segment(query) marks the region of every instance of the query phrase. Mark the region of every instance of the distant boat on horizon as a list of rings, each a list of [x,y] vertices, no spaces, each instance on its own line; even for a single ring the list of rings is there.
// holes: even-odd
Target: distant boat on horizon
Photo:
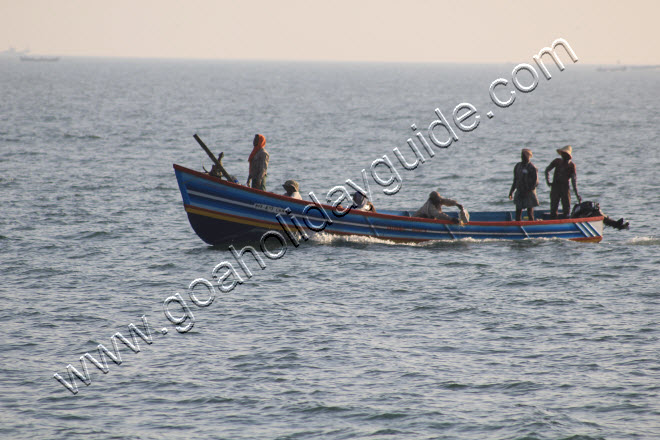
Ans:
[[[622,65],[616,65],[618,66],[607,67],[601,66],[597,68],[597,71],[604,72],[624,71],[628,69],[626,65],[620,66]]]
[[[7,50],[0,51],[0,58],[9,59],[14,59],[18,58],[22,61],[43,61],[50,62],[59,61],[60,57],[59,56],[41,55],[31,55],[29,49],[20,50],[16,50],[15,48],[10,46]]]
[[[27,61],[48,62],[52,62],[59,61],[60,57],[58,56],[39,56],[23,55],[19,57],[21,61]]]
[[[26,49],[27,50],[18,51],[13,47],[9,47],[9,49],[2,51],[0,51],[0,57],[11,57],[24,56],[30,51]]]

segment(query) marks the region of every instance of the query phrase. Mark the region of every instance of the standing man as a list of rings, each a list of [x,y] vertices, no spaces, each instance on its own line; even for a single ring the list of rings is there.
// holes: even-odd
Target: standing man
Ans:
[[[515,165],[513,173],[514,175],[513,182],[509,194],[509,199],[514,200],[516,207],[516,221],[522,221],[522,210],[527,208],[528,217],[529,221],[534,221],[534,207],[539,206],[539,202],[536,192],[536,188],[538,185],[538,169],[530,162],[533,155],[531,149],[522,149],[521,156],[521,161]],[[515,199],[513,195],[515,189]]]
[[[267,170],[269,159],[269,153],[265,150],[266,140],[264,136],[260,134],[256,134],[253,141],[253,149],[248,159],[249,163],[249,175],[246,185],[258,189],[265,191],[266,189],[266,182]]]
[[[572,147],[569,145],[555,151],[562,157],[553,160],[545,170],[545,176],[547,184],[551,187],[551,218],[555,220],[558,216],[558,206],[560,199],[562,204],[563,216],[567,219],[570,215],[570,211],[571,207],[569,181],[572,181],[572,186],[579,203],[581,203],[581,198],[578,192],[576,178],[576,167],[572,160]],[[554,175],[552,183],[549,179],[549,172],[554,168]]]

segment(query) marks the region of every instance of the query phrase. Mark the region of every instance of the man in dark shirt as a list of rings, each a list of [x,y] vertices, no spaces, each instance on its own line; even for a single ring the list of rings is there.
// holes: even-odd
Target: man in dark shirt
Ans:
[[[562,204],[563,216],[569,218],[571,206],[569,180],[572,181],[574,191],[579,203],[581,203],[581,198],[579,195],[577,187],[576,167],[572,160],[572,147],[569,145],[556,150],[562,157],[553,160],[545,170],[545,176],[547,184],[552,187],[550,196],[551,202],[551,218],[555,220],[558,216],[558,207],[560,199]],[[552,183],[549,179],[549,174],[552,169],[555,169]]]
[[[514,177],[512,185],[509,194],[509,199],[514,200],[516,207],[516,221],[522,221],[522,210],[527,208],[528,218],[530,221],[534,221],[534,207],[539,206],[539,202],[536,192],[536,188],[538,185],[538,169],[530,162],[533,155],[531,149],[522,149],[521,156],[521,161],[515,165],[513,173]]]

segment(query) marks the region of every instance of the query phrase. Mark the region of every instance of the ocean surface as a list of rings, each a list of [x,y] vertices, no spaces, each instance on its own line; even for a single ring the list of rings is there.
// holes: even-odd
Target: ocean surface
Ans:
[[[490,83],[501,77],[510,82],[496,91],[506,100],[514,65],[371,64],[199,61],[65,58],[53,64],[0,60],[0,437],[15,439],[572,439],[660,439],[660,229],[656,214],[660,207],[660,69],[597,70],[595,66],[569,63],[529,93],[519,93],[509,108],[495,107],[488,96]],[[449,118],[458,103],[472,103],[481,114],[479,126],[472,132],[457,131],[458,140],[412,171],[400,170],[403,183],[399,193],[387,197],[372,180],[376,208],[416,209],[434,188],[473,211],[514,209],[507,196],[521,148],[532,148],[536,166],[542,171],[564,145],[572,144],[582,199],[598,201],[605,214],[630,221],[630,231],[607,229],[601,244],[586,244],[560,240],[431,242],[422,244],[397,244],[371,239],[318,236],[254,273],[253,277],[204,309],[189,303],[195,320],[193,330],[180,335],[163,315],[163,300],[178,292],[188,300],[187,287],[196,278],[208,278],[216,264],[233,259],[227,248],[206,246],[189,227],[171,164],[202,170],[212,164],[191,136],[197,132],[215,153],[225,151],[225,167],[244,182],[253,134],[264,133],[270,155],[268,189],[279,193],[284,180],[297,179],[303,192],[323,195],[335,185],[360,178],[361,170],[396,147],[411,157],[406,145],[413,123],[425,131],[438,109]],[[144,329],[143,315],[148,322],[152,344],[139,340],[139,353],[118,342],[122,365],[108,359],[107,375],[88,361],[89,387],[76,378],[76,396],[53,377],[57,373],[68,382],[67,364],[83,372],[79,358],[88,352],[98,360],[98,343],[113,351],[112,336],[118,332],[130,339],[128,324]],[[549,190],[542,179],[538,192],[542,208],[549,208]],[[532,76],[522,71],[519,81],[529,85]]]

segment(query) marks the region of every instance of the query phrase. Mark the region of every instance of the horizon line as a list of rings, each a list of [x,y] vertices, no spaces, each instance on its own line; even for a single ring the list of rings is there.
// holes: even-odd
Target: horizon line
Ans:
[[[28,50],[18,51],[17,49],[16,54],[26,56],[41,57],[46,56],[50,57],[69,58],[94,58],[123,60],[184,61],[221,61],[244,62],[278,62],[301,63],[326,63],[347,64],[351,63],[362,64],[441,64],[464,65],[484,65],[521,64],[509,60],[505,61],[449,61],[395,60],[365,60],[343,59],[321,59],[279,58],[232,58],[198,57],[156,56],[118,55],[67,55],[48,53],[32,53]],[[655,68],[660,67],[660,64],[626,63],[619,62],[615,63],[610,62],[606,63],[589,62],[587,63],[573,63],[584,66],[596,66],[639,67]],[[8,55],[1,56],[15,47],[10,48],[0,52],[0,59],[10,59]]]

